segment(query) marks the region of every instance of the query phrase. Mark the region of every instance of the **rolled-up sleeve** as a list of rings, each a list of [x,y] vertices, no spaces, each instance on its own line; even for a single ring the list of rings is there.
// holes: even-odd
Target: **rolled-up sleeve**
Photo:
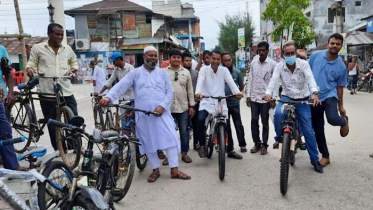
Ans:
[[[117,77],[117,67],[115,67],[110,77],[107,81],[105,85],[106,87],[111,88],[113,83]]]

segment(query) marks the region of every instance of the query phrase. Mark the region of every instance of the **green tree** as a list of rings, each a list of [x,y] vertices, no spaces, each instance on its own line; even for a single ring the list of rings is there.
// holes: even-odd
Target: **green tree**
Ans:
[[[271,0],[267,3],[265,11],[262,14],[262,20],[271,20],[276,27],[271,36],[274,41],[278,41],[281,37],[284,30],[289,32],[293,24],[292,39],[298,42],[299,48],[303,48],[309,44],[311,44],[316,37],[316,33],[314,31],[312,22],[304,15],[303,10],[309,6],[310,2],[309,0]]]
[[[225,20],[221,22],[217,22],[220,28],[218,39],[220,48],[224,51],[230,53],[234,57],[235,53],[238,49],[238,29],[244,27],[245,29],[245,37],[246,47],[248,47],[252,41],[253,36],[254,28],[251,17],[249,15],[245,15],[242,13],[237,13],[239,14],[231,15],[233,16],[227,15],[225,16]]]

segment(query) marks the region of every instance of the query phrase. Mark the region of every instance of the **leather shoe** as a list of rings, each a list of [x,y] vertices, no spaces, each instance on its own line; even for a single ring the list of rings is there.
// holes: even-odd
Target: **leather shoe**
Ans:
[[[256,145],[249,151],[252,153],[258,153],[256,152],[260,151],[261,145]]]
[[[246,153],[247,151],[246,147],[241,147],[240,149],[241,153]]]
[[[320,163],[319,161],[315,161],[310,163],[314,166],[314,170],[319,173],[323,173],[323,168]]]
[[[267,150],[266,146],[262,146],[261,149],[261,153],[259,154],[263,155],[266,155],[267,154]]]
[[[206,157],[206,153],[205,148],[204,146],[200,146],[197,150],[198,150],[198,155],[201,157],[199,158],[203,158]]]
[[[275,142],[273,145],[273,149],[279,149],[279,143],[280,142],[276,141]]]
[[[232,151],[228,153],[228,157],[230,158],[237,159],[242,159],[242,156],[238,154],[234,151]]]
[[[347,136],[349,132],[349,127],[348,118],[349,117],[345,116],[346,124],[343,126],[341,126],[340,133],[341,137],[345,137]]]
[[[186,163],[191,163],[192,161],[192,159],[186,154],[182,154],[182,159],[181,157],[182,161],[184,161]]]
[[[324,167],[329,164],[330,164],[330,158],[322,158],[320,161],[321,166]]]

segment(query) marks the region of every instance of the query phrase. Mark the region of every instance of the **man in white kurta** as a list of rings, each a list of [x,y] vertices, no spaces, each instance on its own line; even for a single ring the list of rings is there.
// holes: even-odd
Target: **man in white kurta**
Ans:
[[[200,70],[197,82],[196,93],[195,98],[202,98],[203,96],[224,97],[225,95],[225,84],[228,84],[234,95],[235,93],[237,99],[242,98],[242,94],[235,83],[229,71],[226,67],[220,66],[221,60],[221,52],[217,51],[213,51],[211,58],[211,66],[205,66]],[[215,108],[218,104],[218,100],[214,99],[207,98],[203,98],[200,104],[198,115],[197,124],[197,133],[198,139],[200,146],[198,150],[199,157],[206,157],[205,142],[205,131],[204,127],[205,121],[209,114],[215,114]],[[225,100],[223,100],[223,114],[228,117],[228,111]]]
[[[105,97],[100,102],[101,105],[105,106],[109,103],[114,101],[125,93],[128,89],[133,88],[136,108],[153,111],[159,114],[148,116],[142,113],[136,113],[136,133],[141,143],[140,150],[140,154],[146,154],[152,168],[154,172],[148,177],[148,182],[155,182],[160,175],[159,168],[160,164],[158,159],[157,150],[163,150],[167,152],[169,163],[171,170],[171,178],[186,179],[190,179],[190,176],[178,171],[178,154],[180,151],[180,144],[175,129],[175,124],[170,111],[170,107],[173,97],[173,92],[171,82],[167,72],[157,67],[157,50],[153,47],[148,47],[144,49],[144,65],[131,71],[113,87]]]

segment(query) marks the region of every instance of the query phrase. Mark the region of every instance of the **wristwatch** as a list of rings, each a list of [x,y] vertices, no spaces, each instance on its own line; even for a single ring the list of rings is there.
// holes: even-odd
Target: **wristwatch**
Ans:
[[[314,91],[313,93],[314,95],[318,95],[319,94],[318,91]]]

